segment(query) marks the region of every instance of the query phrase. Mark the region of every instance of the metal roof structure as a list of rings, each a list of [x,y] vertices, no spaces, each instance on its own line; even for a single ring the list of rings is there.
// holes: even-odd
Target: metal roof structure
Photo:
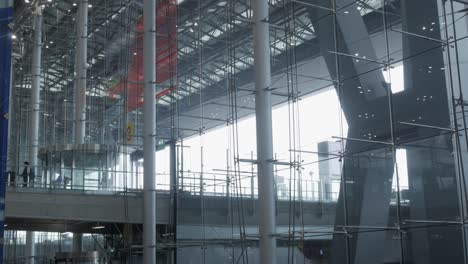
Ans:
[[[161,90],[176,84],[178,88],[158,98],[158,133],[162,139],[171,137],[174,129],[173,112],[177,108],[177,137],[185,137],[233,120],[229,113],[228,92],[236,90],[238,116],[242,117],[251,113],[253,108],[253,95],[250,86],[253,80],[252,12],[250,0],[222,1],[206,1],[186,0],[177,2],[177,74],[158,86]],[[87,93],[89,98],[89,137],[108,132],[123,128],[129,120],[140,120],[141,111],[135,110],[126,115],[124,98],[109,98],[109,90],[119,79],[127,74],[134,54],[133,48],[138,20],[142,15],[142,1],[127,1],[93,0],[89,2],[88,43],[88,82]],[[57,100],[56,104],[62,101],[70,107],[73,101],[75,38],[75,20],[77,9],[75,1],[32,0],[15,2],[14,34],[18,37],[14,46],[15,72],[21,81],[15,83],[15,87],[23,89],[30,87],[31,27],[31,9],[36,4],[42,5],[44,20],[43,88],[49,99]],[[294,75],[291,80],[293,68],[317,56],[319,51],[308,8],[324,8],[319,6],[300,1],[283,1],[271,0],[270,5],[270,15],[265,22],[270,24],[272,64],[275,81],[275,103],[285,102],[288,97],[288,90],[294,85],[302,85],[298,92],[304,94],[334,84],[325,70],[321,76],[311,71]],[[373,13],[377,13],[381,0],[358,1],[361,14],[372,19]],[[66,120],[54,123],[59,129],[66,130],[67,111],[49,113],[45,102],[45,116],[54,116],[54,120]],[[283,80],[288,73],[291,84]],[[137,130],[142,126],[135,121]],[[127,121],[121,120],[124,115]]]

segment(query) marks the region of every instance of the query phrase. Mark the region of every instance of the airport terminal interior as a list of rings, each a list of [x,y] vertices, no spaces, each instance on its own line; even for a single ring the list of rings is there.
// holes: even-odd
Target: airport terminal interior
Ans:
[[[0,222],[0,263],[21,263],[270,264],[468,264],[468,137],[467,133],[468,95],[468,0],[0,0]]]

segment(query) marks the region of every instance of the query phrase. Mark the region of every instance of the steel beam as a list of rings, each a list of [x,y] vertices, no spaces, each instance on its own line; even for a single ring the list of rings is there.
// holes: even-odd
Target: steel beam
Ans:
[[[272,111],[271,90],[269,88],[271,84],[269,25],[263,21],[269,16],[268,4],[268,0],[255,0],[253,9],[254,29],[254,53],[255,85],[256,89],[255,100],[257,142],[258,190],[260,213],[259,221],[260,243],[260,264],[276,264],[276,242],[275,233],[276,225],[274,199],[275,195],[274,184],[273,164],[270,162],[273,158],[272,116]]]
[[[145,84],[144,93],[143,126],[143,132],[144,180],[144,220],[143,225],[144,233],[143,246],[144,248],[143,253],[144,263],[156,263],[156,204],[155,181],[155,148],[156,144],[155,140],[156,124],[156,103],[154,99],[156,92],[156,61],[156,4],[156,0],[144,0],[144,41],[143,45],[144,61],[144,80]]]

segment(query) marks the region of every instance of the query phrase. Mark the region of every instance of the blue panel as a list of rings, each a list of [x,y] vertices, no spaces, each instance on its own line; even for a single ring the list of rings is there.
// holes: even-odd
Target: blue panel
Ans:
[[[8,122],[6,115],[9,109],[10,76],[11,72],[11,32],[8,25],[11,21],[13,14],[13,10],[12,6],[7,8],[0,8],[0,263],[3,263],[3,249],[4,227],[5,192],[6,178],[7,147],[8,141]]]

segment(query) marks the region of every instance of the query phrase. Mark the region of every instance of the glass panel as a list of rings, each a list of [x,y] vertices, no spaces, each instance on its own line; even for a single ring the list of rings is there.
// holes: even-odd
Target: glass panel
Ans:
[[[451,134],[447,134],[400,145],[399,150],[406,151],[407,161],[407,174],[401,173],[399,176],[402,216],[403,222],[436,221],[460,221],[461,217],[460,212],[460,200],[457,183],[456,164],[452,153]],[[405,165],[397,164],[399,167],[399,171],[404,169]]]
[[[403,231],[403,237],[402,246],[404,254],[404,263],[442,263],[446,262],[455,263],[465,263],[464,258],[463,238],[458,225],[452,225],[433,223],[422,223],[420,224],[410,224],[407,229]]]

